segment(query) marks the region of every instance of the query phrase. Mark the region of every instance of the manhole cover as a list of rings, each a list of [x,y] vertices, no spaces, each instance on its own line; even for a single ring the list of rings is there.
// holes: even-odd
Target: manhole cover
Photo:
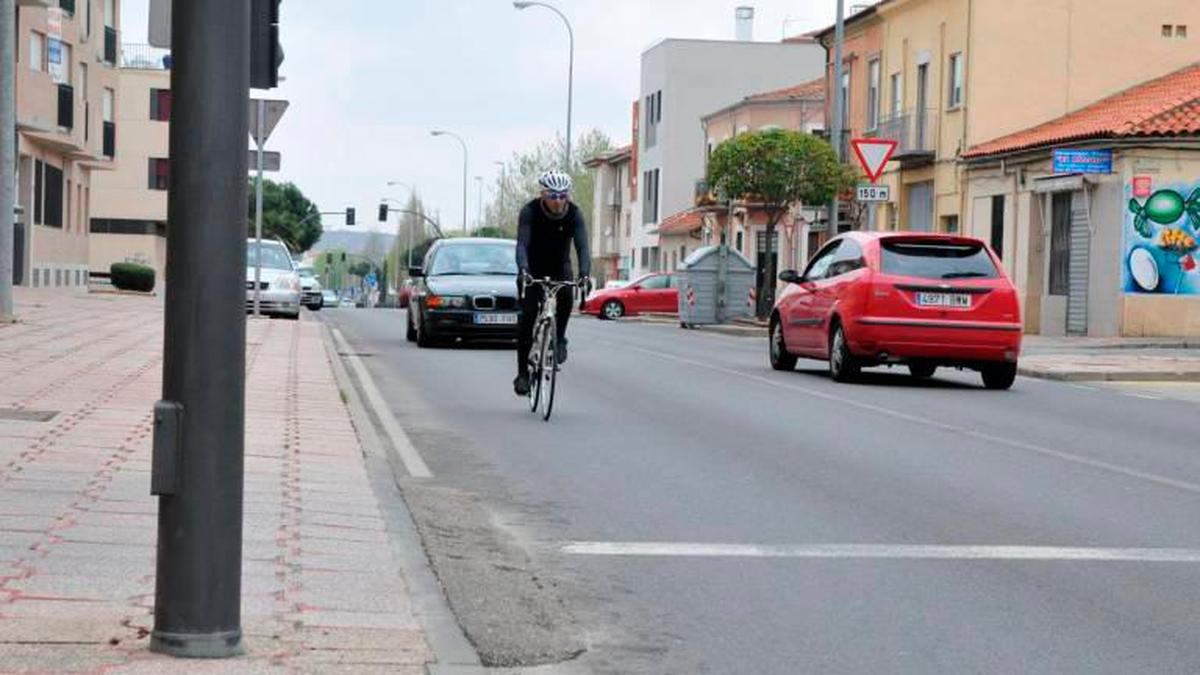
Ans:
[[[58,411],[23,410],[7,409],[0,409],[0,421],[46,422],[51,420],[58,415]]]

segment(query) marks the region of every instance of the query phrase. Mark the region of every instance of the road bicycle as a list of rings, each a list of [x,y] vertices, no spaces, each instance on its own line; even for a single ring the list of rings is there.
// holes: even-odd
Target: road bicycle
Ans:
[[[537,317],[534,325],[532,346],[529,354],[528,369],[530,384],[528,399],[531,412],[540,413],[543,420],[548,421],[552,413],[559,364],[557,358],[557,324],[556,311],[558,294],[567,287],[572,290],[572,305],[574,305],[576,292],[580,290],[580,283],[571,281],[560,281],[547,278],[535,278],[525,275],[522,296],[533,284],[541,287],[542,291],[537,310]]]

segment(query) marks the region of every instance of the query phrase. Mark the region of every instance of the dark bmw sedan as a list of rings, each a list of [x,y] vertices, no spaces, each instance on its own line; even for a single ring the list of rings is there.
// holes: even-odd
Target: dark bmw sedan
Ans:
[[[515,241],[483,238],[438,240],[429,250],[422,267],[410,270],[414,286],[407,313],[407,339],[423,347],[454,340],[497,340],[512,341],[516,339],[519,314],[516,282]]]

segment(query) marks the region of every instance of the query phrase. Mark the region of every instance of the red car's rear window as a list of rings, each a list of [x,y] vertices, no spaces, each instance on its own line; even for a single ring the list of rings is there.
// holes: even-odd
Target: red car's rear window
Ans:
[[[967,279],[971,278],[990,279],[1000,276],[995,265],[982,244],[970,242],[920,241],[882,241],[881,270],[884,274],[931,279]]]

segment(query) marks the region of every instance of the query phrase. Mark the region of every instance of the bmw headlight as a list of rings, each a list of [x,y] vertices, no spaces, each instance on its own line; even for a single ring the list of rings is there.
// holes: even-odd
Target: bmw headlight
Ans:
[[[444,296],[431,294],[426,297],[426,306],[431,309],[453,309],[466,307],[466,298],[463,296]]]

